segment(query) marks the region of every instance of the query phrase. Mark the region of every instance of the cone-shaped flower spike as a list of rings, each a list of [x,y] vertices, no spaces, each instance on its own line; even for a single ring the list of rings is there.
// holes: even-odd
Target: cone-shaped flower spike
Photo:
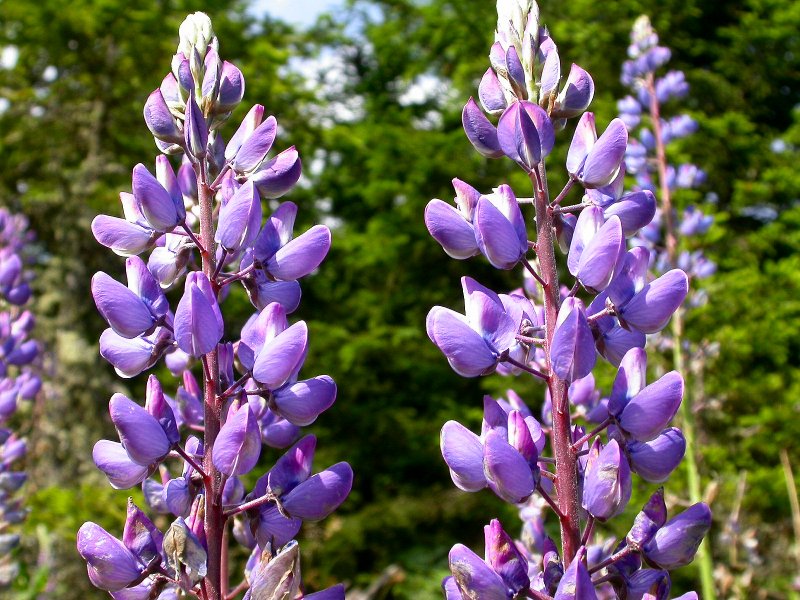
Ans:
[[[672,427],[664,430],[655,439],[645,442],[631,442],[627,444],[627,452],[631,466],[631,470],[639,475],[646,481],[653,483],[660,483],[666,480],[679,465],[686,451],[686,441],[680,429]]]
[[[582,301],[571,296],[563,302],[558,315],[556,327],[550,352],[551,367],[558,377],[570,382],[585,377],[590,373],[596,362],[596,355],[593,338]]]
[[[441,244],[446,253],[453,258],[460,259],[468,258],[479,253],[473,223],[475,208],[481,195],[478,191],[461,180],[453,179],[453,184],[456,191],[456,208],[438,199],[431,200],[425,208],[425,223],[432,237]]]
[[[697,503],[689,508],[666,523],[643,548],[645,559],[652,565],[662,569],[671,570],[688,564],[692,561],[699,546],[711,526],[712,519],[710,510],[705,503]]]
[[[493,569],[476,554],[462,544],[455,544],[449,554],[449,564],[454,580],[462,598],[479,598],[483,600],[508,600],[509,596],[505,582]]]
[[[597,596],[587,568],[584,563],[583,557],[585,556],[586,550],[582,547],[578,552],[565,572],[560,581],[554,596],[554,600],[597,600]]]
[[[185,290],[176,310],[174,322],[175,335],[179,348],[191,356],[198,357],[211,351],[222,337],[224,324],[216,297],[210,282],[204,273],[198,272],[193,272],[186,275]]]
[[[87,522],[82,525],[78,532],[77,539],[77,548],[79,553],[87,562],[88,575],[93,585],[101,589],[111,591],[121,590],[136,581],[140,577],[143,567],[134,555],[121,541],[114,537],[98,525],[92,522]]]
[[[446,356],[452,368],[462,376],[473,377],[490,373],[494,370],[503,353],[516,343],[516,336],[521,319],[521,312],[512,310],[513,314],[507,311],[498,295],[468,277],[463,277],[462,284],[465,299],[466,315],[462,315],[444,307],[433,307],[429,313],[426,322],[428,336]]]
[[[501,185],[493,194],[481,196],[477,202],[474,215],[474,231],[478,247],[493,266],[502,269],[512,269],[528,251],[527,235],[523,217],[512,189],[507,185]]]
[[[630,498],[632,490],[632,484],[630,468],[628,462],[616,440],[611,440],[600,452],[596,459],[587,468],[583,488],[583,495],[582,506],[593,516],[602,523],[624,511]]]

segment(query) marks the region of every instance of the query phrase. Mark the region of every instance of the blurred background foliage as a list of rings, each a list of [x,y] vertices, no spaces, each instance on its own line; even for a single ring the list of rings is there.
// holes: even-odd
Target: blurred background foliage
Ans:
[[[452,198],[451,178],[462,177],[483,191],[509,180],[523,196],[525,181],[504,161],[487,161],[473,152],[460,128],[460,110],[485,70],[495,17],[494,3],[486,0],[356,0],[303,29],[264,16],[241,1],[115,0],[2,0],[0,14],[0,203],[30,216],[44,256],[37,280],[38,337],[50,347],[49,385],[30,432],[28,542],[21,552],[28,565],[17,587],[20,598],[98,598],[74,549],[74,531],[88,519],[119,533],[124,519],[125,493],[111,490],[91,463],[91,445],[113,433],[104,407],[114,390],[143,398],[143,378],[121,382],[98,356],[96,340],[104,325],[90,300],[89,279],[96,270],[120,275],[124,263],[95,244],[88,225],[96,213],[119,213],[118,191],[129,189],[132,165],[152,162],[156,151],[140,117],[143,102],[167,71],[183,16],[199,7],[211,14],[224,57],[239,65],[247,80],[246,99],[232,123],[257,101],[280,119],[280,148],[296,143],[304,159],[305,182],[288,198],[299,204],[304,224],[322,220],[334,228],[334,247],[319,273],[306,281],[299,317],[310,321],[312,341],[307,372],[331,374],[339,384],[339,400],[312,428],[319,438],[319,466],[347,459],[357,472],[353,493],[340,512],[303,532],[304,574],[313,589],[342,579],[372,598],[437,598],[449,548],[456,541],[478,545],[488,516],[498,513],[513,531],[515,515],[488,493],[467,495],[454,490],[438,450],[438,430],[448,418],[478,426],[482,393],[502,394],[510,383],[498,377],[467,381],[456,376],[425,336],[423,319],[432,304],[461,307],[459,277],[468,274],[497,289],[518,288],[520,273],[499,273],[480,260],[450,261],[425,231],[421,213],[430,197]],[[708,351],[702,365],[695,365],[702,474],[715,514],[713,545],[721,598],[787,598],[798,572],[787,489],[778,454],[783,448],[798,465],[800,425],[800,186],[797,175],[800,129],[800,4],[791,0],[619,0],[615,2],[541,0],[541,12],[565,61],[577,62],[593,74],[598,92],[592,107],[604,125],[616,114],[615,101],[626,93],[618,78],[633,19],[646,12],[673,55],[669,67],[684,70],[692,90],[682,105],[700,122],[700,131],[673,149],[673,158],[694,161],[709,173],[704,189],[677,197],[678,205],[701,202],[718,220],[705,242],[720,271],[705,283],[709,303],[691,313],[687,335]],[[248,317],[248,302],[232,297],[233,324]],[[680,471],[667,486],[677,505],[685,488]],[[689,566],[678,574],[676,588],[691,589],[695,572]],[[533,407],[541,403],[541,388],[521,387]],[[551,163],[560,163],[570,132],[562,135]],[[561,170],[551,167],[551,187],[563,184]]]

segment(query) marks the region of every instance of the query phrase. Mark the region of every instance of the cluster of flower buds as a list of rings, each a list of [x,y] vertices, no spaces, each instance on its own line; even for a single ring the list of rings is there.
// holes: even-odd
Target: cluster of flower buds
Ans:
[[[487,488],[507,502],[521,507],[525,522],[521,540],[515,541],[495,519],[485,529],[485,552],[483,558],[459,543],[448,557],[452,574],[442,584],[449,600],[472,598],[586,600],[611,597],[666,600],[671,586],[669,571],[691,562],[712,521],[708,507],[700,502],[669,520],[662,488],[654,492],[622,542],[595,541],[600,525],[622,514],[631,499],[634,474],[651,483],[664,483],[682,460],[687,445],[681,430],[670,426],[683,398],[684,380],[675,370],[647,384],[646,335],[662,331],[688,294],[688,277],[682,270],[672,269],[655,278],[650,276],[651,251],[633,240],[656,216],[656,198],[650,188],[623,192],[628,131],[622,119],[614,119],[598,137],[593,113],[582,113],[567,153],[567,184],[554,199],[549,198],[545,160],[565,119],[579,116],[591,101],[593,86],[590,76],[574,65],[560,94],[558,56],[553,40],[538,23],[538,9],[532,0],[498,0],[497,42],[490,51],[491,67],[482,80],[479,96],[488,114],[500,114],[496,127],[471,99],[465,108],[463,123],[470,142],[486,157],[509,157],[529,175],[534,198],[519,199],[507,184],[485,194],[455,178],[455,207],[436,198],[427,205],[424,218],[429,232],[451,258],[464,259],[481,254],[497,269],[512,269],[521,264],[528,276],[522,288],[501,295],[464,276],[464,314],[437,305],[427,314],[427,334],[457,373],[465,377],[530,374],[547,385],[541,422],[513,390],[503,399],[484,398],[484,415],[479,435],[456,421],[448,421],[441,430],[441,450],[455,486],[470,493]],[[593,370],[600,356],[619,369],[607,397],[596,389]],[[561,534],[561,548],[545,533],[541,509],[546,505],[557,516]],[[536,239],[529,241],[522,205],[535,206]],[[555,248],[566,254],[568,285],[560,285]],[[565,201],[576,184],[585,190],[579,203],[568,205]],[[693,591],[680,598],[698,598]]]
[[[666,119],[661,116],[661,106],[670,100],[686,97],[689,87],[682,72],[674,70],[656,78],[656,71],[668,62],[671,54],[668,48],[658,45],[659,39],[647,16],[640,16],[634,24],[629,51],[630,60],[624,62],[621,80],[634,93],[618,101],[617,106],[621,118],[630,133],[638,132],[638,137],[630,140],[624,162],[629,173],[635,176],[637,190],[656,192],[659,182],[668,195],[680,189],[696,188],[705,182],[705,173],[695,165],[688,163],[673,165],[667,162],[665,148],[673,141],[690,135],[697,131],[698,125],[688,114],[682,114]],[[664,191],[662,191],[662,206],[658,208],[655,218],[637,237],[637,242],[655,251],[654,264],[657,272],[664,272],[672,264],[678,264],[692,278],[700,279],[713,275],[717,266],[699,250],[692,252],[685,250],[673,257],[668,256],[674,249],[663,247],[668,244],[663,229],[670,228],[668,235],[688,237],[706,234],[713,221],[713,217],[690,205],[681,214],[664,205]],[[664,209],[670,212],[669,216],[662,214]]]
[[[18,493],[26,480],[26,473],[15,469],[18,463],[26,454],[26,440],[17,435],[10,426],[21,402],[34,400],[41,387],[41,381],[36,372],[34,364],[41,351],[39,343],[30,337],[35,321],[33,314],[23,307],[31,297],[30,280],[31,273],[25,268],[30,256],[29,250],[33,237],[25,217],[0,208],[0,587],[9,586],[19,571],[10,554],[20,541],[19,535],[8,529],[24,520],[26,513]]]
[[[301,591],[299,548],[294,540],[303,522],[325,519],[350,493],[353,473],[346,461],[314,473],[315,436],[300,433],[335,402],[337,387],[328,375],[300,379],[308,348],[308,329],[305,321],[289,322],[288,315],[298,307],[301,294],[299,280],[316,269],[328,253],[332,234],[321,224],[295,236],[296,204],[284,201],[264,220],[261,201],[283,197],[299,180],[302,165],[294,147],[269,157],[277,132],[277,120],[255,104],[226,144],[218,131],[244,96],[244,78],[235,66],[219,58],[217,41],[207,15],[196,12],[184,21],[171,71],[145,103],[144,118],[160,151],[153,174],[143,163],[133,168],[131,192],[120,193],[124,219],[100,214],[91,225],[98,242],[126,258],[126,284],[101,271],[92,278],[92,296],[109,327],[100,337],[100,351],[122,377],[134,377],[163,360],[181,383],[171,396],[153,374],[148,379],[144,403],[115,393],[109,401],[109,414],[120,439],[97,441],[92,457],[114,488],[127,489],[141,484],[149,510],[174,520],[164,533],[131,501],[121,541],[94,523],[85,523],[78,534],[78,548],[93,584],[119,599],[196,597],[219,600],[247,591],[246,598],[297,598]],[[239,334],[227,339],[221,304],[240,283],[256,310]],[[240,583],[228,587],[228,539],[244,546],[252,553]],[[242,478],[258,467],[264,445],[287,450],[248,492]],[[342,585],[302,597],[330,600],[345,598]],[[168,295],[175,288],[184,290],[173,310]],[[170,156],[181,156],[177,172]]]

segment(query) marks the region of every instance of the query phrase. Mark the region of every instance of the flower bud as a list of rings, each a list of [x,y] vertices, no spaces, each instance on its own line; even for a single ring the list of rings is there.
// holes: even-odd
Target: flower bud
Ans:
[[[600,521],[604,522],[624,511],[631,496],[632,488],[631,474],[628,462],[616,440],[611,440],[600,452],[596,459],[587,468],[583,488],[583,495],[582,506],[593,516]]]
[[[185,283],[185,290],[176,310],[174,322],[175,338],[181,350],[194,357],[198,357],[207,353],[214,349],[223,335],[224,324],[214,291],[206,275],[200,272],[192,272],[187,275]]]

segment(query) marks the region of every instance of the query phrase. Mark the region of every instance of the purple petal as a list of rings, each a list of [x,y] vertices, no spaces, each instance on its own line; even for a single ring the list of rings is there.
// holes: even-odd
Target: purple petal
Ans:
[[[633,348],[625,354],[620,363],[609,398],[608,409],[611,415],[618,417],[628,402],[643,390],[646,385],[647,354],[642,348]]]
[[[525,254],[527,250],[527,241],[521,242],[516,228],[488,197],[482,196],[477,205],[474,218],[474,234],[478,247],[493,266],[502,269],[512,269]]]
[[[222,472],[229,476],[246,474],[254,468],[258,461],[261,450],[261,437],[256,420],[248,404],[231,410],[215,441],[212,452],[212,459],[215,466]]]
[[[531,103],[515,102],[501,114],[498,124],[497,131],[498,143],[504,154],[516,162],[529,172],[542,160],[542,142],[534,123],[524,104]]]
[[[215,108],[217,112],[228,112],[232,110],[240,103],[243,97],[245,89],[245,82],[241,72],[237,67],[228,61],[224,61],[222,67],[220,74],[220,83],[217,101]]]
[[[584,209],[578,218],[571,241],[567,262],[568,268],[571,274],[577,275],[583,253],[595,237],[604,223],[604,217],[601,209],[597,207],[591,206]]]
[[[577,269],[577,276],[583,286],[588,290],[595,293],[602,291],[608,286],[614,273],[620,255],[624,250],[624,239],[622,227],[618,217],[612,216],[597,232],[581,254]]]
[[[624,511],[630,498],[632,490],[631,474],[628,462],[616,440],[611,440],[600,452],[599,456],[587,468],[583,488],[582,507],[597,519],[604,522]]]
[[[175,312],[174,326],[175,336],[179,348],[191,356],[198,357],[207,353],[214,349],[224,333],[217,303],[213,296],[213,291],[209,295],[210,285],[204,273],[192,272],[186,278],[184,293]]]
[[[677,412],[683,397],[684,383],[682,376],[676,371],[671,371],[646,387],[632,399],[628,403],[622,411],[618,420],[621,427],[636,440],[644,442],[654,439],[666,426],[672,419]]]
[[[628,136],[626,127],[620,119],[614,119],[592,147],[586,159],[580,179],[584,186],[590,188],[602,187],[609,184],[616,177],[626,150]]]
[[[567,170],[572,176],[577,176],[582,169],[590,150],[596,142],[597,138],[594,115],[593,113],[584,113],[581,117],[578,123],[569,148],[566,163]]]
[[[627,251],[622,267],[612,281],[608,288],[608,296],[617,308],[622,307],[638,292],[645,286],[650,257],[650,252],[647,248],[640,246]]]
[[[462,282],[467,320],[474,330],[479,333],[496,354],[501,354],[516,342],[515,337],[522,319],[522,313],[518,304],[510,303],[508,309],[499,296],[470,277],[463,277]]]
[[[158,181],[143,164],[139,163],[134,167],[132,178],[133,195],[145,218],[153,229],[160,232],[171,231],[182,220],[170,195]]]
[[[345,600],[345,589],[343,584],[338,584],[321,591],[304,595],[302,600]]]
[[[484,109],[491,114],[495,114],[503,111],[507,106],[505,96],[501,85],[494,70],[490,67],[484,74],[479,85],[478,94],[480,102]]]
[[[639,475],[646,481],[653,483],[660,483],[666,481],[671,473],[678,467],[685,453],[686,447],[686,441],[681,431],[676,428],[668,428],[662,432],[654,439],[648,442],[632,442],[627,445],[627,450],[631,465],[631,469]]]
[[[256,356],[253,371],[254,379],[268,388],[274,390],[282,386],[303,361],[306,353],[308,337],[307,327],[305,321],[299,321],[266,343],[259,351]]]
[[[283,499],[283,506],[287,513],[300,519],[313,521],[325,518],[337,508],[348,496],[352,487],[353,471],[349,464],[345,462],[341,462],[313,476],[290,491]]]
[[[451,571],[462,598],[479,598],[483,600],[508,600],[508,594],[505,584],[499,575],[477,555],[464,545],[455,544],[449,554],[449,563]]]
[[[91,284],[92,294],[99,311],[116,333],[127,338],[133,338],[140,335],[153,327],[155,320],[149,309],[135,293],[103,272],[98,272],[93,276]]]
[[[159,284],[146,265],[137,255],[126,260],[126,272],[129,289],[140,298],[149,309],[153,316],[157,318],[164,317],[169,310],[169,304]]]
[[[651,222],[655,214],[656,206],[655,196],[648,190],[642,190],[628,194],[604,209],[604,214],[607,219],[616,214],[620,219],[625,237],[631,237],[642,228]]]
[[[479,153],[489,158],[498,158],[502,157],[504,153],[499,144],[497,130],[490,122],[471,97],[462,112],[462,125],[470,142]]]
[[[242,120],[238,129],[231,137],[226,146],[224,157],[227,161],[233,160],[245,140],[249,138],[258,126],[262,123],[264,112],[264,106],[259,104],[254,104]]]
[[[330,376],[325,375],[298,382],[275,391],[273,397],[275,404],[276,412],[292,423],[299,426],[307,426],[313,423],[319,415],[334,403],[336,396],[336,384]]]
[[[578,115],[586,109],[592,101],[594,93],[594,83],[590,75],[583,69],[576,64],[572,64],[566,83],[557,99],[555,109],[553,112],[553,118],[571,118]]]
[[[426,325],[429,337],[445,355],[452,368],[459,374],[465,377],[475,377],[493,371],[497,363],[497,357],[478,332],[474,331],[464,316],[442,307],[434,307],[428,314]]]
[[[101,589],[109,591],[116,591],[126,587],[138,579],[143,568],[132,553],[121,542],[95,523],[87,522],[82,525],[77,534],[77,546],[79,554],[87,561],[87,568],[89,577],[93,585]]]
[[[467,222],[460,212],[449,204],[437,199],[433,199],[427,205],[425,211],[425,220],[426,226],[431,235],[443,248],[448,255],[456,259],[466,259],[479,253],[473,226]]]
[[[554,600],[597,600],[597,595],[589,573],[583,559],[584,550],[578,553],[562,576],[554,595]]]
[[[493,519],[484,529],[486,562],[501,578],[509,589],[515,594],[530,587],[530,580],[528,576],[528,562],[517,548],[513,539],[505,532],[497,519]]]
[[[215,233],[215,240],[231,253],[238,251],[240,247],[246,247],[249,241],[253,240],[257,234],[261,224],[262,215],[260,198],[252,181],[248,180],[220,210],[218,227]]]
[[[329,251],[331,242],[331,232],[325,225],[316,225],[298,237],[288,242],[276,252],[274,256],[270,258],[266,265],[267,269],[275,278],[286,281],[296,280],[307,275],[319,266]]]
[[[648,284],[631,299],[619,312],[619,316],[630,326],[644,333],[656,333],[665,327],[672,315],[682,303],[688,292],[688,279],[685,273],[678,269],[674,269]]]
[[[184,138],[185,146],[190,154],[199,160],[204,158],[207,154],[208,136],[208,127],[202,112],[198,106],[195,100],[193,85],[185,107]]]
[[[93,447],[93,459],[96,465],[107,477],[112,486],[116,489],[128,489],[137,485],[146,479],[150,471],[150,467],[137,464],[131,460],[122,444],[106,440],[100,440]]]
[[[140,337],[127,340],[110,329],[106,329],[101,336],[99,342],[100,354],[114,366],[120,376],[127,378],[135,376],[153,365],[169,346],[155,343],[152,340]]]
[[[633,348],[644,348],[646,341],[646,335],[639,331],[630,331],[615,324],[613,327],[602,333],[600,337],[597,341],[598,352],[602,355],[614,366],[618,366],[626,353]]]
[[[550,352],[550,361],[553,372],[560,378],[570,382],[588,375],[594,366],[596,359],[593,336],[587,320],[583,304],[579,299],[569,298],[562,305],[559,314]]]
[[[670,570],[689,564],[692,560],[702,540],[711,527],[712,519],[711,512],[705,503],[697,503],[667,522],[643,548],[645,557],[650,563],[660,568]]]
[[[144,108],[144,119],[148,128],[154,136],[161,141],[173,144],[181,144],[184,138],[181,129],[179,128],[175,118],[170,111],[160,89],[158,89],[151,93],[146,102]]]
[[[270,504],[266,509],[262,509],[259,513],[255,535],[259,546],[265,547],[269,544],[276,548],[282,546],[296,536],[302,524],[302,520],[298,518],[287,518],[280,514],[276,507]]]
[[[138,464],[145,466],[159,461],[164,458],[170,449],[171,445],[161,425],[147,410],[123,395],[118,393],[113,395],[109,403],[109,413],[119,435],[121,442],[131,459]]]
[[[448,421],[442,428],[440,438],[440,446],[443,457],[450,470],[451,479],[459,489],[469,492],[477,491],[484,488],[487,484],[483,469],[483,447],[479,437],[455,421]]]
[[[262,198],[274,199],[282,196],[292,189],[299,179],[302,171],[302,164],[295,147],[290,147],[260,166],[259,170],[253,175],[252,179],[256,185]]]
[[[253,171],[264,159],[272,146],[277,134],[277,122],[274,116],[269,116],[264,122],[260,124],[244,142],[241,146],[232,162],[232,166],[238,173],[245,173]]]
[[[105,215],[99,215],[92,220],[91,229],[97,241],[102,245],[109,248],[115,253],[122,256],[129,256],[139,254],[152,246],[158,236],[156,232],[125,220]]]
[[[316,437],[312,435],[307,435],[300,440],[290,449],[279,458],[269,472],[258,481],[251,495],[256,496],[270,492],[277,496],[283,496],[300,484],[308,479],[311,473],[316,445]]]
[[[535,481],[529,465],[522,455],[496,432],[490,431],[486,436],[484,443],[484,472],[490,488],[500,497],[510,503],[518,504],[522,502],[532,494],[535,488]]]

